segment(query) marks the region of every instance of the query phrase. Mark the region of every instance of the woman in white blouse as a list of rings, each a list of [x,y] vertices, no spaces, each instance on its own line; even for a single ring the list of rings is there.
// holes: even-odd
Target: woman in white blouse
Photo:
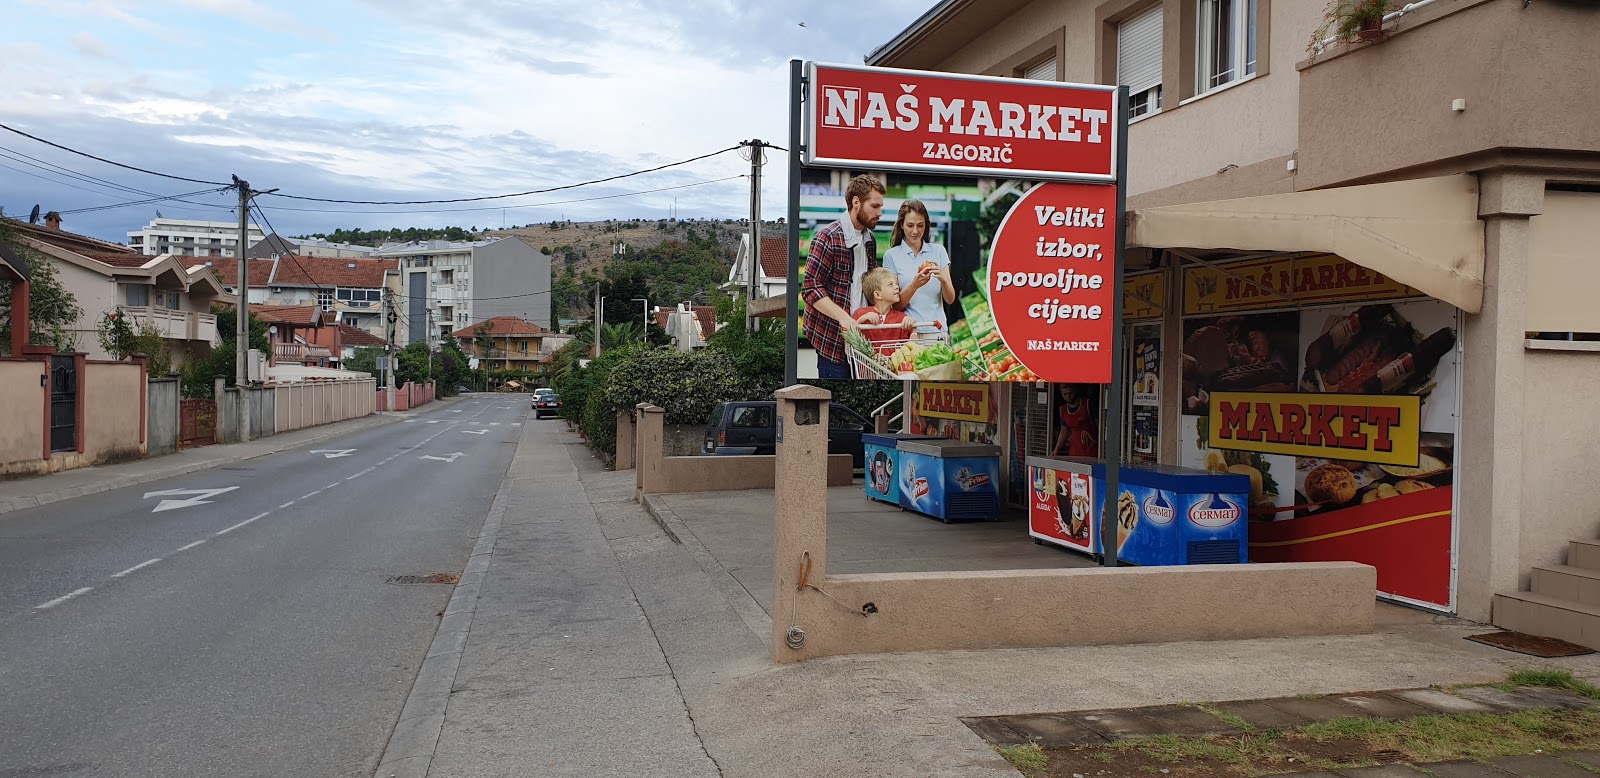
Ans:
[[[944,247],[928,241],[929,219],[926,207],[919,200],[909,199],[901,203],[892,233],[891,247],[884,255],[884,265],[895,272],[902,290],[900,309],[912,320],[921,323],[935,322],[942,331],[948,328],[944,305],[955,302],[956,294],[950,274],[950,260]]]

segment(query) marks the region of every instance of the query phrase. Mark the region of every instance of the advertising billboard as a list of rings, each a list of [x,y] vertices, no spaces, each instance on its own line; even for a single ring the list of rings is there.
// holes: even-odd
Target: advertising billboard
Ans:
[[[804,170],[790,195],[800,203],[800,284],[790,290],[792,310],[804,312],[794,362],[803,377],[961,382],[1014,381],[1110,383],[1118,287],[1117,88],[877,68],[810,64],[800,114]]]

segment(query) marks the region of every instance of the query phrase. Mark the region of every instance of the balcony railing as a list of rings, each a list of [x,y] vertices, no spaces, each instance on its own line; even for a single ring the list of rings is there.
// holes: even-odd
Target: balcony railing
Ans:
[[[217,337],[217,323],[215,314],[172,310],[154,306],[120,306],[120,310],[128,317],[134,329],[139,330],[148,326],[160,332],[164,338],[176,340],[193,340],[215,344]]]

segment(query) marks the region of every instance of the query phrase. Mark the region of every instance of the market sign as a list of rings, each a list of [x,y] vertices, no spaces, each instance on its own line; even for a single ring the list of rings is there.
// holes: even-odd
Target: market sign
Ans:
[[[806,78],[803,163],[809,166],[846,167],[1029,179],[1115,182],[1116,87],[867,67],[809,63]]]
[[[1421,396],[1413,395],[1382,395],[1218,392],[1210,394],[1209,448],[1259,452],[1413,467],[1420,463]]]
[[[1166,292],[1165,273],[1152,273],[1140,275],[1129,276],[1124,279],[1124,318],[1128,320],[1162,318],[1166,302]]]
[[[1280,257],[1251,260],[1219,266],[1221,270],[1208,266],[1189,267],[1184,273],[1184,314],[1199,314],[1295,306],[1376,300],[1420,296],[1424,293],[1332,254],[1312,257]]]
[[[986,384],[920,382],[917,391],[917,413],[924,417],[943,418],[964,421],[985,423],[990,421],[989,388]]]
[[[1006,347],[1026,370],[1044,381],[1103,384],[1111,382],[1116,222],[1116,187],[1096,184],[1049,182],[1030,189],[1013,206],[997,230],[992,245],[988,284],[993,320]]]

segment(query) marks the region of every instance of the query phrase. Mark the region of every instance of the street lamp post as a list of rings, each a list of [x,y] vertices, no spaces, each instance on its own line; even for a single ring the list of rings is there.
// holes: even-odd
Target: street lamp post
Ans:
[[[644,344],[648,345],[649,306],[648,298],[632,298],[636,302],[642,302],[644,305],[643,324],[644,328],[642,332],[642,337]]]

